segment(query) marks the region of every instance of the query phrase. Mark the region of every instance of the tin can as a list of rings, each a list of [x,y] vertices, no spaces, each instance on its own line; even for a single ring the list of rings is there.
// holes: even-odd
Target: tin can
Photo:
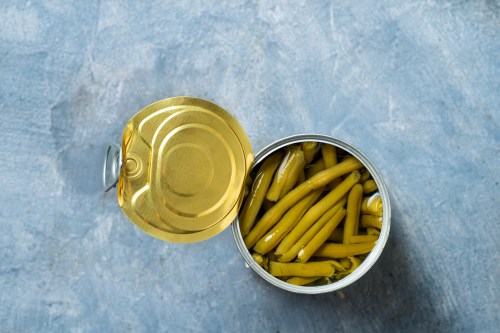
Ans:
[[[330,136],[315,134],[300,134],[281,139],[268,145],[256,154],[254,163],[252,169],[258,167],[263,160],[274,152],[287,146],[298,143],[305,142],[315,142],[333,145],[342,149],[358,159],[368,170],[376,182],[383,204],[384,209],[382,219],[382,227],[379,238],[376,245],[367,257],[356,270],[341,280],[322,286],[298,286],[290,284],[271,275],[258,264],[255,261],[246,247],[240,229],[240,225],[238,221],[233,222],[232,227],[233,235],[238,248],[246,263],[250,267],[260,276],[268,282],[279,288],[296,293],[309,294],[320,294],[335,291],[343,288],[357,281],[373,266],[380,256],[389,237],[391,214],[389,194],[384,181],[380,173],[369,159],[360,151],[350,144],[344,141]]]
[[[390,227],[390,202],[386,186],[380,174],[371,161],[355,147],[341,140],[329,136],[313,134],[301,134],[279,140],[262,149],[254,158],[249,140],[240,124],[225,110],[212,102],[192,97],[174,97],[151,104],[140,111],[128,122],[123,133],[121,146],[112,143],[106,151],[103,170],[103,184],[105,192],[116,186],[118,203],[129,219],[146,233],[163,240],[174,242],[192,242],[205,240],[221,232],[231,224],[237,246],[247,265],[268,282],[282,289],[297,293],[316,294],[338,290],[356,281],[370,269],[379,257],[388,239]],[[377,185],[383,204],[382,228],[376,245],[359,267],[341,280],[322,286],[296,286],[275,278],[256,263],[245,245],[240,229],[237,214],[242,204],[246,179],[250,172],[273,152],[292,144],[311,141],[336,146],[357,158],[370,173]]]

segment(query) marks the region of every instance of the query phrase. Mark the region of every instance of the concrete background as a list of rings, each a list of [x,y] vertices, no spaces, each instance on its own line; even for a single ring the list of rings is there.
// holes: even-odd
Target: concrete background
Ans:
[[[194,1],[42,1],[2,1],[0,5],[0,216],[0,332],[326,332],[337,331],[360,332],[499,332],[500,222],[500,81],[500,9],[497,1],[432,1],[318,2],[232,1],[205,3]],[[351,142],[369,156],[383,173],[392,196],[393,222],[390,239],[380,260],[359,282],[339,292],[318,296],[300,296],[276,289],[245,267],[229,230],[205,242],[185,245],[164,243],[139,231],[120,211],[114,192],[101,193],[100,177],[102,158],[107,141],[119,139],[126,121],[141,108],[157,100],[178,95],[192,95],[214,101],[233,113],[246,129],[255,151],[281,137],[304,132],[333,135]]]

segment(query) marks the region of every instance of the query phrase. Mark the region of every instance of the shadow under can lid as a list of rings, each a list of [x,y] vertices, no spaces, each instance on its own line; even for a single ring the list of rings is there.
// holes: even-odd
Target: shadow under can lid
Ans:
[[[245,182],[253,161],[253,154],[249,140],[240,124],[225,110],[212,102],[192,97],[175,97],[156,102],[139,111],[126,125],[122,139],[122,164],[117,187],[117,197],[121,208],[133,223],[150,235],[163,240],[180,243],[201,241],[216,235],[228,227],[236,217],[242,202]]]

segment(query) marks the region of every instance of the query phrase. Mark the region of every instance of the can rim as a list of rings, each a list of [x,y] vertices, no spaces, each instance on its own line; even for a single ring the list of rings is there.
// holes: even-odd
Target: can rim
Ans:
[[[308,294],[320,294],[335,291],[344,288],[358,280],[367,272],[371,269],[380,256],[385,246],[388,239],[390,230],[391,212],[389,194],[384,181],[380,173],[373,163],[358,149],[351,144],[343,140],[330,136],[319,134],[299,134],[286,137],[276,141],[265,147],[256,154],[252,169],[259,164],[268,156],[275,151],[288,145],[295,143],[310,141],[334,145],[350,153],[360,161],[368,170],[377,184],[383,204],[384,208],[382,219],[382,227],[379,238],[375,246],[366,258],[356,270],[344,278],[340,280],[327,285],[310,287],[293,285],[278,279],[270,274],[257,264],[246,247],[240,231],[238,215],[232,224],[232,232],[238,249],[248,266],[252,268],[255,272],[268,282],[279,288],[295,293]]]

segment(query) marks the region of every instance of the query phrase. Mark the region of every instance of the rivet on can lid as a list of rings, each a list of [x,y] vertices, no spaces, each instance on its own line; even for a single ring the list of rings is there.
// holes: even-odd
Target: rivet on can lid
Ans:
[[[242,127],[227,111],[209,101],[188,97],[177,97],[157,102],[143,109],[130,120],[125,129],[123,136],[123,166],[118,185],[118,202],[132,222],[151,235],[164,240],[178,242],[191,242],[204,240],[224,230],[235,218],[241,203],[245,180],[253,161],[253,155],[249,141]]]
[[[142,162],[140,158],[131,154],[129,155],[131,156],[126,157],[126,159],[124,163],[123,162],[124,173],[126,177],[131,178],[138,176],[142,171],[143,170],[143,166]]]

